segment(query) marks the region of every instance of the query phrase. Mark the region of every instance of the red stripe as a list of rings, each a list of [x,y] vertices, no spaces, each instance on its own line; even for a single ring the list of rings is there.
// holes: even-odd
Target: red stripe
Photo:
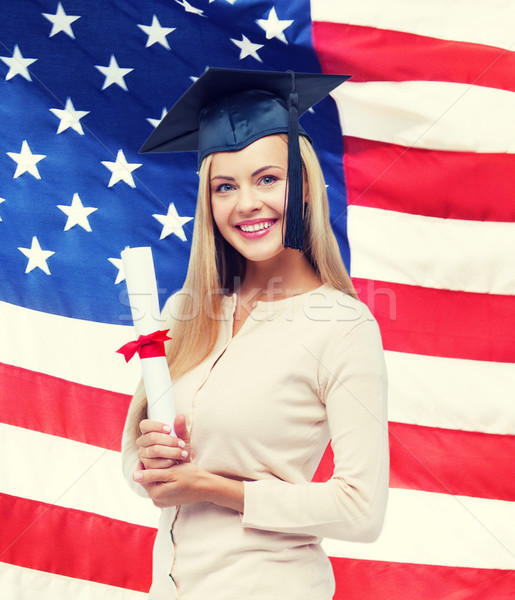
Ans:
[[[13,366],[0,363],[0,420],[4,423],[42,432],[113,450],[121,450],[121,437],[130,398],[129,396],[78,384],[54,377]]]
[[[398,423],[390,423],[390,486],[396,488],[404,488],[509,501],[515,501],[515,484],[513,460],[515,456],[515,435],[500,435],[434,428]]]
[[[313,27],[314,45],[324,73],[346,73],[352,75],[352,81],[393,81],[426,80],[458,82],[515,91],[515,53],[499,48],[479,44],[446,40],[373,27],[323,22],[314,22]]]
[[[515,501],[515,479],[508,474],[513,473],[513,458],[515,454],[515,436],[489,434],[437,428],[390,422],[389,427],[390,449],[390,487],[501,500],[508,501]],[[334,465],[332,449],[328,447],[314,477],[314,481],[326,481],[331,477]]]
[[[514,598],[515,582],[515,571],[510,570],[466,568],[351,559],[331,557],[336,580],[336,593],[333,600],[509,600]]]
[[[0,543],[0,556],[3,562],[33,569],[143,592],[149,590],[151,574],[151,550],[155,534],[153,529],[128,524],[91,514],[0,494],[0,510],[3,516],[2,535]],[[483,600],[494,597],[498,600],[512,599],[515,580],[513,571],[448,567],[350,559],[331,557],[337,583],[336,600],[383,600],[387,599],[404,600],[433,600],[437,598],[466,598],[470,600]]]
[[[148,591],[151,581],[151,554],[156,531],[150,528],[135,525],[93,514],[2,494],[0,494],[0,513],[2,517],[2,533],[0,537],[0,559],[4,562],[42,571],[143,592]]]
[[[441,151],[411,148],[352,137],[344,136],[344,165],[349,205],[365,206],[435,217],[473,220],[515,222],[515,203],[512,198],[515,187],[515,154],[494,154]]]
[[[394,283],[353,278],[353,282],[362,301],[368,305],[380,325],[384,349],[417,354],[498,362],[515,362],[515,296],[473,293],[420,287]]]

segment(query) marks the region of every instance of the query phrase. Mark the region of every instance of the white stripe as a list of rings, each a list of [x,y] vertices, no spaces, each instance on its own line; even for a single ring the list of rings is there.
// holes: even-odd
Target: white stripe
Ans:
[[[2,461],[0,469],[0,492],[33,500],[93,513],[119,520],[151,527],[157,527],[159,512],[148,498],[140,497],[132,491],[123,477],[120,453],[107,450],[70,440],[0,423],[0,456],[12,457]]]
[[[0,301],[0,362],[47,374],[85,385],[132,395],[140,376],[140,367],[137,356],[128,364],[116,350],[135,337],[133,326],[105,324],[69,318],[28,309]]]
[[[455,83],[426,81],[407,81],[403,82],[373,82],[357,83],[347,82],[336,89],[332,94],[337,102],[343,134],[373,140],[420,148],[491,153],[500,152],[515,153],[515,93],[492,88]]]
[[[337,22],[400,31],[438,38],[489,45],[501,48],[513,49],[515,42],[513,24],[515,20],[515,3],[510,0],[492,0],[488,2],[481,0],[417,0],[389,0],[387,5],[381,0],[362,0],[358,2],[321,0],[311,0],[311,17],[313,21]]]
[[[148,594],[93,582],[63,576],[4,563],[0,563],[0,588],[3,599],[10,600],[62,600],[66,599],[81,600],[148,600]]]
[[[371,544],[348,542],[326,539],[323,545],[328,555],[360,559],[476,568],[515,569],[515,529],[512,525],[515,521],[515,503],[466,497],[455,497],[447,495],[407,490],[391,489],[385,524],[379,539]]]
[[[351,272],[354,277],[434,288],[470,292],[515,295],[515,223],[472,221],[431,217],[359,206],[349,206],[348,211],[348,234],[351,251]]]
[[[515,364],[476,361],[446,358],[387,351],[385,355],[388,375],[388,413],[390,421],[434,427],[497,434],[515,435],[515,403],[513,399],[515,387]]]
[[[401,490],[391,490],[388,515],[384,533],[378,543],[371,546],[359,544],[343,544],[339,542],[328,542],[330,550],[336,556],[344,555],[385,560],[498,568],[509,568],[509,555],[492,535],[515,550],[514,532],[508,532],[506,525],[515,519],[515,503],[494,500],[459,498],[430,493]],[[14,495],[95,513],[130,522],[150,526],[157,525],[157,511],[150,502],[135,495],[121,478],[119,460],[115,453],[88,447],[84,445],[39,433],[2,425],[0,429],[0,451],[4,457],[15,448],[23,448],[14,461],[4,461],[0,480],[3,492]],[[477,517],[470,516],[471,509]]]

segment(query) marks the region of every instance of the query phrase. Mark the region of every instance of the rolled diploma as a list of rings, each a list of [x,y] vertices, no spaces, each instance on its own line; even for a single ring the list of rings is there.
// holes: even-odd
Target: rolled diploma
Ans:
[[[125,275],[132,316],[137,336],[146,335],[162,329],[162,323],[160,315],[157,286],[151,247],[138,247],[136,248],[126,248],[121,254]],[[173,426],[175,411],[171,378],[166,357],[154,357],[140,359],[143,378],[147,397],[149,418]]]

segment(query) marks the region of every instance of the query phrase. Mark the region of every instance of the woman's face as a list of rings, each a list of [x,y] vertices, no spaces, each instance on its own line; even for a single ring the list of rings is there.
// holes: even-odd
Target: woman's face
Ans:
[[[227,242],[248,260],[253,261],[269,260],[283,252],[282,235],[284,204],[287,185],[287,164],[288,154],[286,141],[278,135],[272,135],[260,139],[240,151],[214,153],[212,160],[210,174],[211,205],[214,219],[220,232]]]

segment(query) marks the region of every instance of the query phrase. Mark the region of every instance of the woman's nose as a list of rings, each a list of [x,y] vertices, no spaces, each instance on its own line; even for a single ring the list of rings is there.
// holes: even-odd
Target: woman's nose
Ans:
[[[256,191],[252,189],[241,188],[239,193],[238,198],[236,209],[241,213],[252,212],[261,209],[263,205]]]

